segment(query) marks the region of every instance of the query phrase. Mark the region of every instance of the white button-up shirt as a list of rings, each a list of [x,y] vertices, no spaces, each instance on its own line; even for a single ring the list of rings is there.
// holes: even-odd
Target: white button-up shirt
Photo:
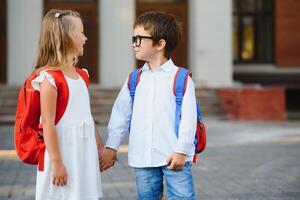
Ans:
[[[179,135],[177,139],[175,132],[175,112],[176,106],[175,97],[173,93],[173,88],[174,78],[178,68],[170,59],[157,69],[152,71],[147,63],[143,66],[140,80],[137,86],[135,96],[133,108],[126,80],[114,104],[108,127],[108,131],[109,135],[105,146],[118,150],[123,136],[128,133],[128,129],[131,115],[132,114],[131,126],[129,135],[128,160],[130,166],[135,167],[153,167],[164,166],[168,157],[175,152],[182,153],[187,155],[186,161],[192,161],[194,153],[194,141],[196,126],[196,102],[194,85],[192,80],[189,76],[185,94],[183,98],[182,107],[182,114],[179,126]]]

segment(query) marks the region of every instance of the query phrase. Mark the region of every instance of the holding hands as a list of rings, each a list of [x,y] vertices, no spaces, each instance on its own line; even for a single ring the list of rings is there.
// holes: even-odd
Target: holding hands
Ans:
[[[100,162],[100,171],[102,172],[106,170],[112,166],[114,165],[115,161],[117,161],[116,150],[108,147],[105,147],[104,149],[99,156]]]

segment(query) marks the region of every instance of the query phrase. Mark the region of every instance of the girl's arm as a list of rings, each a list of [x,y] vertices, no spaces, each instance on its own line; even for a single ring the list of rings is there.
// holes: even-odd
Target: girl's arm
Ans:
[[[42,122],[43,128],[44,140],[50,159],[52,171],[52,183],[58,186],[63,186],[67,184],[68,175],[61,156],[55,125],[56,107],[57,96],[57,92],[55,88],[49,83],[46,78],[40,85],[40,92],[41,112]]]
[[[100,133],[95,123],[95,135],[97,146],[98,152],[100,156],[101,152],[105,149],[104,148],[101,137],[100,138]]]

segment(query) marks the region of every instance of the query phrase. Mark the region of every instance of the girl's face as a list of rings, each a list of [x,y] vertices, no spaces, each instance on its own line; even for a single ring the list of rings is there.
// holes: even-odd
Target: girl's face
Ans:
[[[76,46],[78,50],[77,55],[82,57],[84,49],[83,46],[84,46],[87,39],[87,38],[84,34],[84,30],[82,21],[81,19],[77,17],[73,17],[74,23],[73,35]]]
[[[135,27],[133,32],[133,36],[137,38],[133,43],[133,47],[136,59],[141,60],[148,62],[153,58],[155,57],[157,50],[156,52],[156,48],[155,44],[153,47],[153,40],[150,38],[151,36],[149,32],[145,30],[143,26],[138,26],[136,27]]]

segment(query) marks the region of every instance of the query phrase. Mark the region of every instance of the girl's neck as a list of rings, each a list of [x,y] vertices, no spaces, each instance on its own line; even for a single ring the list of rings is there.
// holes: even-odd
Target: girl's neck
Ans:
[[[163,56],[160,57],[156,58],[147,62],[151,70],[153,71],[157,69],[166,62],[169,60],[165,57]]]
[[[76,61],[76,58],[73,56],[69,56],[66,63],[62,66],[60,67],[63,69],[68,70],[73,68]]]

